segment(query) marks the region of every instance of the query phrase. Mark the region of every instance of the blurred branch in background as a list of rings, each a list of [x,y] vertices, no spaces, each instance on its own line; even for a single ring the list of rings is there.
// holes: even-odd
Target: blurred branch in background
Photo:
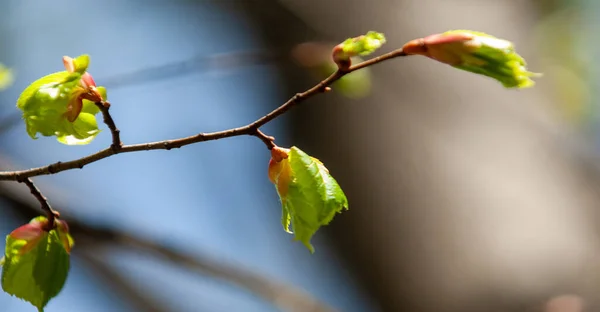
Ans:
[[[120,74],[97,79],[105,86],[111,90],[174,78],[195,73],[207,73],[213,71],[222,71],[242,68],[243,67],[270,64],[284,60],[289,58],[289,49],[281,48],[275,48],[267,50],[242,51],[208,55],[199,55],[183,61],[169,63],[158,66],[145,68],[128,73]],[[17,113],[12,113],[6,116],[0,117],[0,132],[5,131],[19,124],[21,120],[21,114]],[[0,64],[0,91],[10,86],[13,80],[13,71]]]
[[[139,311],[156,312],[166,312],[170,311],[169,307],[156,299],[150,293],[140,289],[131,281],[123,276],[116,270],[103,258],[104,254],[91,248],[86,248],[77,252],[77,256],[84,261],[85,265],[94,270],[98,278],[120,296],[127,301]]]
[[[108,264],[101,265],[107,261],[102,259],[101,249],[109,247],[118,247],[135,248],[148,254],[164,260],[198,274],[200,278],[207,275],[227,281],[253,293],[285,311],[307,311],[322,312],[333,311],[332,308],[316,300],[305,292],[294,287],[268,278],[239,267],[235,267],[207,257],[200,258],[172,248],[166,245],[155,242],[112,228],[91,225],[77,219],[69,218],[62,218],[68,222],[71,234],[77,238],[77,248],[73,250],[75,256],[81,256],[93,269],[102,270],[100,275],[106,274],[115,278],[104,278],[105,282],[113,283],[116,289],[124,289],[123,297],[130,300],[143,311],[169,311],[159,308],[160,304],[149,304],[154,308],[150,310],[143,307],[147,304],[147,296],[138,292],[130,283]],[[35,202],[30,200],[30,196],[27,191],[18,184],[2,182],[0,186],[0,197],[8,202],[13,214],[19,217],[23,223],[38,215],[41,211],[35,207]]]
[[[224,71],[252,66],[271,64],[280,60],[288,57],[287,49],[275,48],[267,50],[245,51],[241,51],[217,54],[196,56],[187,60],[169,63],[158,66],[146,68],[128,73],[105,77],[101,77],[97,80],[109,89],[113,89],[153,82],[200,72],[207,73],[214,71]]]

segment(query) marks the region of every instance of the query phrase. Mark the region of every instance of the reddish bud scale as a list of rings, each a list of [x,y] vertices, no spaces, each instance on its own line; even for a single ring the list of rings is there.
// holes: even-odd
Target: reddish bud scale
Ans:
[[[287,194],[288,189],[291,178],[291,169],[288,160],[290,150],[284,148],[278,147],[274,147],[271,151],[272,156],[269,162],[268,175],[270,180],[276,187],[279,195],[282,201],[284,201]]]
[[[474,39],[474,35],[467,33],[454,33],[450,34],[436,34],[410,41],[403,46],[402,49],[407,55],[422,55],[450,65],[461,65],[462,59],[460,55],[451,51],[448,47],[454,44],[459,49],[466,50],[463,52],[467,53],[469,48],[466,43]]]
[[[26,244],[19,250],[19,254],[23,255],[34,248],[46,233],[45,229],[48,224],[48,220],[33,220],[33,221],[14,230],[9,234],[11,238],[19,240],[25,240]]]
[[[339,44],[334,47],[332,51],[332,55],[333,61],[337,64],[338,68],[342,70],[346,70],[350,68],[352,64],[349,53],[344,52],[343,45],[344,44]]]
[[[80,114],[83,107],[83,99],[95,102],[99,102],[103,101],[102,95],[98,91],[94,80],[90,73],[85,72],[82,76],[78,88],[74,91],[69,101],[65,115],[69,122],[74,122]],[[63,59],[63,63],[67,72],[72,73],[76,71],[74,59],[64,55]]]
[[[57,231],[60,239],[67,253],[70,253],[72,246],[68,236],[69,232],[69,228],[67,223],[63,220],[55,220],[56,228]]]
[[[18,251],[22,255],[32,250],[49,231],[56,230],[66,252],[69,254],[72,248],[72,244],[69,239],[69,227],[65,220],[54,219],[55,229],[49,229],[49,219],[38,220],[40,219],[35,219],[28,223],[12,231],[9,235],[11,238],[19,240],[25,240],[26,244]]]

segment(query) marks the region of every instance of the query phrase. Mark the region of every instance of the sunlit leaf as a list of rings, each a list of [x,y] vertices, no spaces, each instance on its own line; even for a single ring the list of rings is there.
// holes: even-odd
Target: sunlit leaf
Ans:
[[[106,90],[101,87],[96,87],[90,75],[86,71],[90,59],[86,54],[74,59],[65,57],[64,61],[69,71],[64,71],[51,74],[37,80],[27,87],[21,94],[17,102],[17,107],[22,111],[28,134],[35,140],[38,134],[45,136],[55,136],[59,142],[70,145],[76,145],[87,144],[92,141],[99,132],[95,116],[100,111],[91,99],[98,101],[106,99]]]
[[[17,229],[7,236],[5,253],[2,264],[2,287],[5,292],[28,302],[37,307],[38,311],[42,311],[49,301],[60,293],[65,283],[70,265],[69,252],[72,245],[72,239],[68,233],[68,227],[64,225],[48,232],[44,229],[49,221],[44,217],[39,217],[34,219],[28,224]]]
[[[311,157],[295,146],[290,149],[276,148],[272,149],[272,157],[269,167],[269,178],[275,185],[282,204],[282,224],[285,231],[294,233],[295,239],[301,241],[313,253],[314,248],[309,241],[321,226],[326,225],[332,220],[336,213],[339,213],[348,208],[348,200],[335,179],[330,175],[328,170],[318,159]]]

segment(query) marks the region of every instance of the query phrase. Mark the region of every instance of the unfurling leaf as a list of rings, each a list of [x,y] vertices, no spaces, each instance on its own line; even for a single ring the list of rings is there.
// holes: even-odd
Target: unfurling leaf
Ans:
[[[272,157],[269,164],[269,179],[274,183],[282,204],[282,224],[286,232],[294,233],[295,239],[300,241],[313,253],[315,248],[309,243],[312,237],[321,226],[326,225],[332,220],[336,213],[339,213],[348,208],[348,201],[343,191],[324,165],[318,159],[311,157],[296,147],[289,149],[274,147],[272,151]]]
[[[40,312],[51,299],[57,296],[63,287],[67,277],[70,264],[69,254],[73,244],[73,240],[68,232],[67,223],[61,220],[55,220],[55,229],[48,230],[48,220],[44,217],[37,217],[29,223],[18,228],[7,236],[5,254],[2,260],[2,287],[5,292],[28,302],[37,307]]]
[[[526,62],[520,55],[516,53],[513,44],[506,40],[500,39],[484,33],[466,30],[452,30],[440,34],[436,34],[423,38],[412,40],[404,45],[403,50],[407,55],[423,55],[440,62],[448,64],[456,68],[490,77],[499,81],[507,88],[525,88],[533,86],[535,82],[530,78],[541,76],[537,73],[529,72],[526,68]]]
[[[332,51],[332,58],[339,68],[346,69],[351,66],[351,58],[358,56],[365,56],[372,53],[383,45],[386,41],[385,36],[381,33],[370,31],[365,35],[362,35],[357,37],[348,39],[334,47]]]
[[[0,63],[0,91],[1,91],[7,88],[12,84],[14,80],[14,76],[13,71],[9,68]]]
[[[338,69],[338,65],[331,59],[331,44],[316,42],[307,42],[297,45],[293,50],[292,55],[296,62],[303,67],[308,69],[313,76],[318,80],[322,80],[334,73]],[[365,97],[370,93],[371,87],[371,72],[369,67],[354,71],[345,75],[335,82],[331,86],[334,91],[338,92],[344,96],[355,99]],[[352,63],[359,63],[363,60],[358,56],[350,58]]]
[[[21,94],[17,102],[17,107],[22,110],[28,134],[36,140],[38,132],[44,136],[56,136],[59,142],[69,145],[80,145],[90,143],[100,131],[98,128],[95,116],[99,111],[98,107],[93,103],[106,100],[106,90],[102,87],[97,87],[91,75],[86,72],[89,64],[89,56],[83,55],[74,59],[64,56],[63,61],[66,71],[54,73],[39,79],[27,87]]]

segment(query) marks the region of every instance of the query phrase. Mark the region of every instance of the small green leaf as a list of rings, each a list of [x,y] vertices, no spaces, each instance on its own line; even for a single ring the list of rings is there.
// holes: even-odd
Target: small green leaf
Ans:
[[[74,71],[82,75],[86,72],[90,62],[90,58],[89,55],[82,55],[78,57],[74,59],[73,58]]]
[[[340,69],[348,69],[352,63],[351,58],[358,56],[365,56],[372,53],[383,45],[386,41],[385,36],[381,33],[370,31],[366,35],[362,35],[357,37],[348,39],[334,47],[332,51],[332,59],[337,64]]]
[[[97,122],[95,116],[91,114],[82,112],[76,120],[72,123],[65,123],[66,131],[62,133],[57,133],[57,140],[62,143],[69,145],[84,145],[90,143],[100,131],[98,128]]]
[[[69,254],[56,229],[47,232],[41,230],[34,238],[30,233],[37,233],[27,228],[40,230],[47,222],[46,218],[38,217],[28,224],[23,226],[7,236],[2,275],[2,288],[6,292],[30,303],[42,311],[49,301],[59,294],[65,283],[67,277],[70,264]]]
[[[351,57],[359,55],[361,56],[365,56],[370,54],[381,47],[386,41],[384,34],[372,31],[369,31],[366,35],[358,36],[360,37],[350,38],[346,40],[341,44],[343,52],[348,56]]]
[[[310,244],[311,238],[321,226],[326,225],[332,220],[336,213],[339,213],[348,208],[348,202],[346,197],[339,185],[326,168],[318,159],[311,157],[296,147],[292,147],[290,150],[279,148],[272,149],[272,159],[269,166],[269,177],[275,185],[282,203],[282,224],[285,231],[289,232],[290,222],[296,240],[300,241],[313,253],[315,248]]]

